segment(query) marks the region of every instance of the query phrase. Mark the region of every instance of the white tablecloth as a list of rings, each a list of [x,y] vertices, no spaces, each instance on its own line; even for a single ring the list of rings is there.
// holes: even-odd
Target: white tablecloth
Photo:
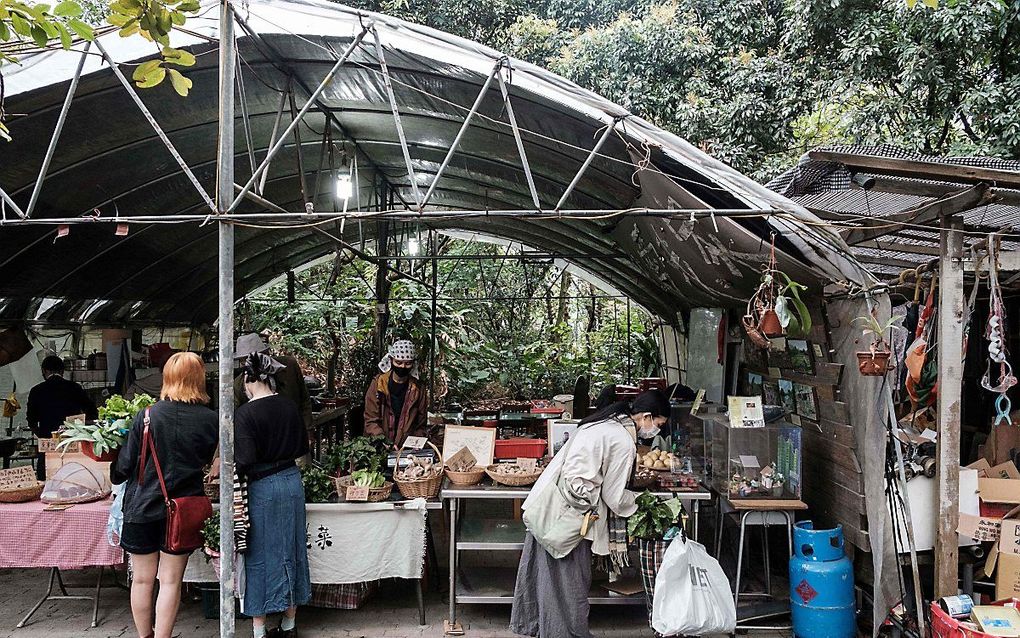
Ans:
[[[306,505],[307,542],[311,582],[317,584],[333,584],[356,583],[395,577],[409,579],[421,578],[424,566],[426,539],[426,503],[424,499],[416,499],[400,506],[393,503],[323,503]],[[211,582],[217,580],[212,567],[200,552],[196,552],[190,559],[184,578],[185,582]]]

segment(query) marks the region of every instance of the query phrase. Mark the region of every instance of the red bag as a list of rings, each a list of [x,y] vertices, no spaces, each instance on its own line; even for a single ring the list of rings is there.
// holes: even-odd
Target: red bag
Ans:
[[[154,440],[150,432],[150,408],[146,408],[144,416],[144,427],[138,483],[143,484],[148,452],[150,449],[167,510],[164,547],[171,552],[189,552],[201,547],[204,543],[201,533],[204,523],[213,513],[210,499],[206,496],[188,496],[171,499],[168,494],[156,451]]]

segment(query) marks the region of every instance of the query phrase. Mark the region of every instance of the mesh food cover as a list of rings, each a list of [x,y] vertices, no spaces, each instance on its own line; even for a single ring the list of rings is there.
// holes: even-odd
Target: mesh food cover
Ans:
[[[105,475],[97,470],[88,468],[78,462],[71,462],[61,467],[51,478],[46,481],[41,497],[42,502],[50,504],[67,504],[91,502],[105,498],[111,493],[111,487]]]

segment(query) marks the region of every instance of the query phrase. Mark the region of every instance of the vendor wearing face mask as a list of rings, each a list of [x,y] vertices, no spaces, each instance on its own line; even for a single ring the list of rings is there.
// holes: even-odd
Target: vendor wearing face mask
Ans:
[[[410,341],[402,340],[393,344],[378,366],[381,372],[370,384],[366,393],[364,416],[366,435],[385,435],[399,448],[408,436],[424,436],[427,424],[428,399],[426,389],[417,377],[414,345]]]

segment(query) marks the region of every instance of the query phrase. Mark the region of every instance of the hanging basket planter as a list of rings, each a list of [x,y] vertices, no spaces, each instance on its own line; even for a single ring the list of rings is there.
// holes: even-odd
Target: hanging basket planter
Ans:
[[[873,344],[869,351],[857,352],[859,370],[862,375],[867,376],[884,376],[890,369],[890,364],[891,352],[883,347],[882,349],[878,349],[878,344]]]
[[[754,316],[750,314],[742,316],[741,323],[751,342],[756,346],[760,348],[765,348],[769,346],[769,340],[759,329]]]
[[[758,326],[759,331],[765,336],[770,338],[783,336],[784,331],[779,316],[775,310],[769,308],[763,312],[761,319]]]

